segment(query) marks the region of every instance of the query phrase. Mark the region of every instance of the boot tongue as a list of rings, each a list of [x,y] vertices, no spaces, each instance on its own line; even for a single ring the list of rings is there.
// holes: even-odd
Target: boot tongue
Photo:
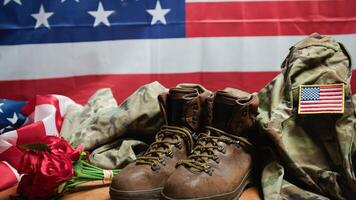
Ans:
[[[187,123],[186,116],[187,109],[189,109],[190,108],[186,106],[193,98],[198,96],[198,92],[196,90],[188,88],[173,88],[169,90],[168,103],[168,123],[169,125],[178,126],[182,126],[189,127],[189,124]]]
[[[233,133],[233,127],[231,127],[231,120],[233,119],[234,115],[234,108],[236,105],[236,101],[238,98],[226,92],[222,91],[218,91],[215,95],[213,107],[213,115],[212,126],[228,133]]]

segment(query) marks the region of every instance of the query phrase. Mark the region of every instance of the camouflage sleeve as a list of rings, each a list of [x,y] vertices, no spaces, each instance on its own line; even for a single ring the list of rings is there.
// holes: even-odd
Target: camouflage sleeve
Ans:
[[[77,146],[81,144],[83,145],[85,150],[92,150],[100,146],[116,139],[121,136],[128,133],[133,134],[149,135],[153,138],[153,133],[158,129],[162,122],[159,112],[159,108],[156,97],[167,89],[157,82],[154,82],[141,87],[124,101],[121,105],[118,106],[110,90],[108,89],[102,89],[98,91],[91,97],[86,105],[82,108],[78,108],[69,115],[66,115],[64,121],[61,133],[72,145]]]
[[[104,169],[109,169],[122,168],[136,159],[137,156],[142,154],[148,147],[148,145],[141,141],[137,140],[121,139],[104,145],[96,149],[90,154],[89,161],[92,164]]]
[[[85,141],[87,135],[85,129],[89,127],[93,124],[93,120],[100,114],[98,113],[107,112],[117,108],[117,103],[111,91],[112,90],[108,88],[104,88],[96,91],[89,99],[86,105],[83,106],[75,105],[69,108],[67,113],[64,117],[63,123],[61,131],[61,135],[73,146],[77,146],[82,143],[86,149],[90,146],[89,142]]]
[[[302,200],[326,200],[330,199],[320,195],[316,194],[303,189],[285,180],[285,174],[284,167],[277,162],[273,161],[266,166],[263,171],[262,178],[263,193],[266,200],[291,200],[295,199]]]

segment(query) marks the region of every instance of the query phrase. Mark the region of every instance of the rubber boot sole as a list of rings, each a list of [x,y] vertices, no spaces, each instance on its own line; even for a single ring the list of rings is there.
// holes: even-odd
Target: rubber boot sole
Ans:
[[[232,192],[215,195],[204,197],[185,198],[174,198],[166,196],[162,191],[162,199],[167,200],[238,200],[245,189],[245,188],[251,184],[252,184],[252,176],[250,172],[246,174],[242,181]]]

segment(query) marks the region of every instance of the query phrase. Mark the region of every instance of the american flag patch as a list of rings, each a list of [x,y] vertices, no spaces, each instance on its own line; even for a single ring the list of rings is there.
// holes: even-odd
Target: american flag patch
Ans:
[[[344,84],[333,84],[331,85],[301,85],[299,93],[299,99],[298,114],[307,114],[330,113],[344,113]]]

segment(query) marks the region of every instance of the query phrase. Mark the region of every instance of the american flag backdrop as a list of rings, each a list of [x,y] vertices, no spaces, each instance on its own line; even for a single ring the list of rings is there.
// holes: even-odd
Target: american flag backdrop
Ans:
[[[280,65],[287,53],[290,46],[313,32],[329,35],[344,43],[353,58],[356,58],[356,0],[350,0],[186,0],[0,0],[0,97],[17,100],[29,100],[37,94],[59,94],[67,96],[80,103],[84,103],[95,90],[102,87],[111,87],[119,103],[141,85],[156,80],[168,87],[184,82],[200,83],[212,90],[221,89],[225,87],[235,87],[251,92],[258,91],[280,71]],[[354,79],[352,84],[355,91],[356,83]]]

